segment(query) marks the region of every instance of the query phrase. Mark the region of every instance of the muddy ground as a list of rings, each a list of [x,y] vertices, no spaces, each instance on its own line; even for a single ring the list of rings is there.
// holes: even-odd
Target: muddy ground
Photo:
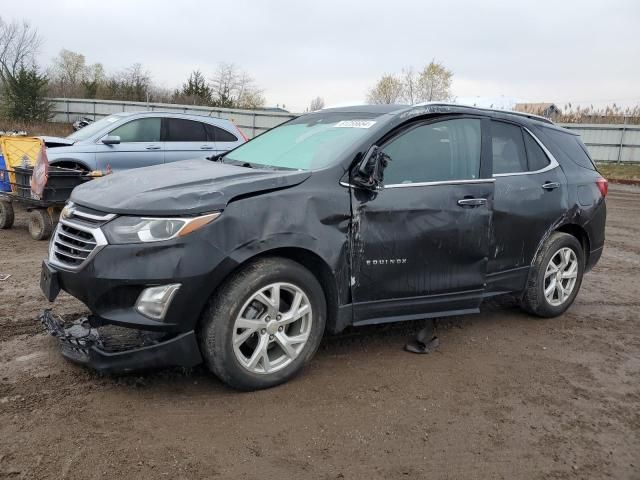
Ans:
[[[403,353],[402,345],[416,325],[371,328],[327,339],[309,368],[291,383],[265,392],[243,393],[233,392],[200,368],[190,372],[171,370],[138,376],[102,377],[62,360],[53,339],[42,334],[35,317],[47,304],[37,289],[40,260],[46,255],[46,243],[30,241],[24,215],[20,215],[15,229],[0,232],[0,271],[13,276],[0,284],[0,478],[186,478],[295,478],[344,479],[413,478],[489,479],[586,478],[640,479],[640,188],[613,186],[610,191],[606,249],[602,261],[586,278],[574,306],[561,318],[545,320],[529,317],[507,301],[486,306],[480,315],[456,318],[440,324],[441,345],[437,353],[424,356]],[[57,300],[57,311],[70,314],[83,312],[83,306],[66,295]]]

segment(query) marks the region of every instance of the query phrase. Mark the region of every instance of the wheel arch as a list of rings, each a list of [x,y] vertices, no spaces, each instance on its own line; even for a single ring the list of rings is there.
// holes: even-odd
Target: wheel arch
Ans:
[[[588,265],[590,252],[591,244],[588,233],[583,227],[579,225],[574,223],[565,224],[557,228],[556,231],[565,233],[569,234],[573,236],[579,241],[583,248],[584,259],[585,265]]]
[[[229,270],[219,282],[214,290],[211,294],[212,295],[226,283],[231,275],[243,268],[247,265],[260,259],[272,257],[277,257],[286,258],[300,264],[311,272],[316,277],[322,288],[325,296],[327,311],[326,327],[327,331],[334,331],[338,320],[338,306],[340,302],[337,281],[336,277],[329,265],[321,256],[311,250],[301,247],[274,247],[243,258],[241,262],[235,264],[233,268]]]
[[[533,271],[533,266],[541,253],[546,240],[554,233],[557,232],[565,233],[574,236],[579,241],[583,249],[584,259],[584,265],[588,265],[590,250],[590,241],[587,231],[581,226],[574,223],[566,223],[550,229],[540,242],[532,259],[527,277],[527,283],[524,285],[528,285]]]
[[[85,162],[76,159],[70,158],[66,158],[64,159],[57,159],[50,162],[50,165],[63,168],[74,168],[79,167],[84,170],[91,171],[91,167]]]

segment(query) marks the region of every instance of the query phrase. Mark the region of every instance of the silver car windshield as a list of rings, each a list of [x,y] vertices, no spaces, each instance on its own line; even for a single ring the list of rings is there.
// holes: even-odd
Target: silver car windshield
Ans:
[[[251,165],[304,170],[317,170],[331,165],[343,151],[365,136],[374,125],[379,114],[351,112],[320,112],[302,116],[269,131],[244,144],[223,157],[222,161],[230,163],[234,162],[247,163]]]
[[[91,137],[108,126],[122,119],[122,117],[114,115],[110,116],[102,119],[88,125],[73,133],[65,138],[76,141],[82,141],[87,139]]]

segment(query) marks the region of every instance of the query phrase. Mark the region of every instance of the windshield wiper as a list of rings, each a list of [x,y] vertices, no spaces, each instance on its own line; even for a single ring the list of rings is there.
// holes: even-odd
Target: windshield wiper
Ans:
[[[211,160],[231,165],[235,165],[247,168],[266,170],[279,170],[294,171],[299,169],[289,167],[277,166],[270,165],[266,164],[257,163],[253,163],[245,161],[232,159],[225,156],[227,154],[215,155],[217,156],[207,157]]]
[[[236,160],[232,159],[227,159],[225,160],[221,154],[219,159],[215,161],[220,161],[221,163],[225,163],[227,164],[240,166],[248,168],[255,168],[257,167],[253,164],[249,162]]]
[[[224,163],[222,159],[226,152],[222,152],[224,153],[221,153],[207,157],[206,158],[206,159],[211,161]]]

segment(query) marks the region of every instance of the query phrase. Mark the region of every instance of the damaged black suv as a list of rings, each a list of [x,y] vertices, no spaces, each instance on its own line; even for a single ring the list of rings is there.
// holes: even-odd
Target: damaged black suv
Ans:
[[[270,387],[290,379],[311,359],[325,332],[339,332],[346,327],[474,313],[485,298],[515,292],[526,312],[545,317],[559,316],[574,302],[583,276],[600,258],[604,242],[606,181],[599,174],[578,137],[547,120],[528,115],[443,104],[428,104],[414,107],[372,106],[330,109],[298,117],[217,158],[179,162],[114,174],[76,188],[60,219],[42,270],[41,288],[51,302],[61,289],[86,303],[92,314],[68,326],[47,310],[41,319],[61,341],[64,356],[102,371],[121,371],[162,366],[193,366],[202,362],[225,383],[242,390]]]

